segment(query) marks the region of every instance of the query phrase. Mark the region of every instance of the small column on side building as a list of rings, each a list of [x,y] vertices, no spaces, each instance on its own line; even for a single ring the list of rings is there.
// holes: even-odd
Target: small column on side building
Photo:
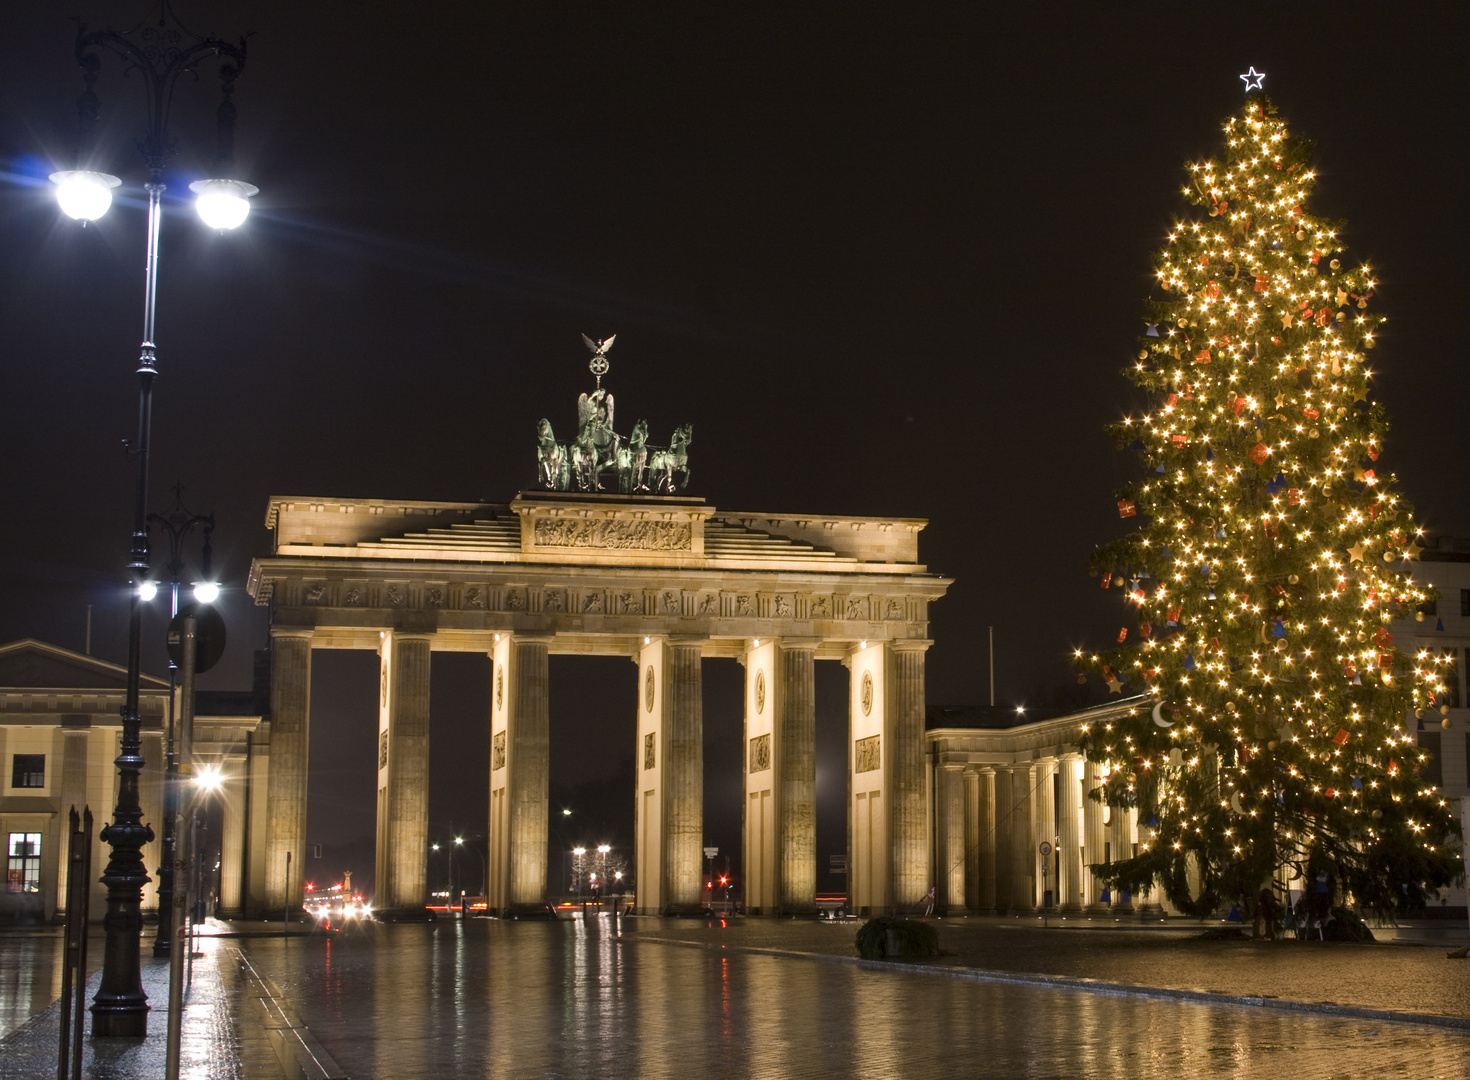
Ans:
[[[964,902],[968,911],[981,911],[981,843],[979,831],[980,817],[980,774],[974,766],[964,769],[962,776],[964,825],[963,835],[965,866],[965,883]]]
[[[1033,914],[1037,908],[1036,867],[1037,854],[1034,846],[1031,819],[1032,797],[1032,771],[1030,765],[1016,765],[1011,767],[1011,805],[1010,809],[1012,876],[1009,910],[1013,914]]]
[[[1092,797],[1101,785],[1101,763],[1084,759],[1082,764],[1083,812],[1083,890],[1085,909],[1089,914],[1101,915],[1108,913],[1108,904],[1102,900],[1103,885],[1088,867],[1105,863],[1106,829],[1103,804]]]
[[[1058,831],[1060,836],[1057,859],[1058,896],[1063,913],[1072,914],[1082,910],[1082,759],[1079,754],[1069,753],[1061,757],[1059,789],[1060,794]]]
[[[222,824],[220,844],[220,887],[218,907],[221,918],[238,918],[242,914],[245,829],[245,813],[248,795],[247,791],[246,758],[242,755],[230,755],[225,758],[221,768],[221,784],[219,796],[222,804]]]
[[[62,752],[60,778],[60,797],[58,818],[62,823],[58,831],[60,838],[58,853],[54,915],[64,914],[68,894],[69,872],[68,844],[69,810],[75,808],[79,816],[88,805],[87,786],[87,758],[90,727],[82,727],[63,715],[61,740]]]
[[[1110,861],[1116,862],[1132,858],[1132,830],[1131,811],[1121,807],[1112,807],[1108,828],[1108,840]],[[1112,898],[1111,910],[1113,914],[1125,914],[1134,912],[1133,896],[1114,888]]]
[[[1010,766],[999,766],[992,770],[993,795],[992,804],[991,834],[993,838],[995,895],[993,907],[996,914],[1007,914],[1011,906],[1013,869],[1012,846],[1012,782]]]
[[[270,810],[270,735],[273,724],[266,719],[246,736],[246,768],[248,804],[246,811],[246,832],[242,906],[245,916],[262,916],[270,910],[266,903],[266,871],[269,861],[267,856]]]
[[[302,867],[305,841],[308,764],[311,657],[311,631],[273,628],[271,640],[271,729],[272,764],[267,812],[267,829],[264,873],[265,883],[265,911],[258,913],[265,916],[300,906],[302,894]],[[287,855],[291,855],[290,882],[287,878]]]
[[[989,914],[997,913],[997,868],[998,864],[996,822],[996,773],[993,768],[984,767],[976,771],[978,794],[978,814],[975,820],[978,875],[976,910]]]
[[[549,767],[549,635],[494,634],[491,651],[491,746],[487,907],[498,913],[545,910],[548,829]]]
[[[1032,847],[1034,864],[1037,872],[1037,909],[1052,908],[1058,905],[1059,887],[1058,878],[1057,785],[1058,771],[1056,758],[1046,758],[1036,762],[1032,770],[1032,816],[1034,829]],[[1040,849],[1043,843],[1048,845],[1049,854],[1043,856]]]
[[[939,864],[936,868],[936,911],[950,914],[961,913],[967,908],[966,895],[965,777],[961,765],[940,764],[935,768],[937,849]]]

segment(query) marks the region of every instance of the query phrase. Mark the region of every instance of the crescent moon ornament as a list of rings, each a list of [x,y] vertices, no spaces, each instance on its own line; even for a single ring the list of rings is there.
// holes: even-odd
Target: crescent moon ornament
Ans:
[[[1232,810],[1237,814],[1244,815],[1245,812],[1240,799],[1240,793],[1237,791],[1232,793],[1229,801]]]
[[[1159,727],[1167,729],[1173,726],[1174,721],[1165,721],[1161,716],[1162,701],[1158,701],[1153,708],[1152,715],[1153,722]]]

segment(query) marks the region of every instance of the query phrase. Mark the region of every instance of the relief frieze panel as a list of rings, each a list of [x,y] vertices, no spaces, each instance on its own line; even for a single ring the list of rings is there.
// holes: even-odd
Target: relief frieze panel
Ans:
[[[611,550],[685,551],[693,550],[692,527],[686,522],[650,521],[644,520],[539,518],[533,522],[532,536],[534,546],[541,547]]]

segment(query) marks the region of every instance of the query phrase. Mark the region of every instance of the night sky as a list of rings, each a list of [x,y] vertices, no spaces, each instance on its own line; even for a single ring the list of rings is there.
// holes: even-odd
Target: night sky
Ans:
[[[1154,251],[1179,213],[1184,162],[1218,152],[1219,122],[1242,102],[1241,72],[1253,65],[1294,130],[1317,141],[1320,176],[1312,211],[1346,220],[1348,257],[1374,264],[1386,323],[1375,358],[1377,391],[1396,423],[1384,457],[1431,533],[1470,536],[1468,372],[1463,357],[1468,10],[1447,5],[1114,5],[763,5],[178,3],[181,19],[201,33],[255,32],[239,87],[238,176],[262,188],[246,227],[211,235],[180,199],[164,220],[151,507],[167,510],[177,481],[191,510],[213,510],[231,645],[205,688],[244,688],[268,624],[242,590],[251,557],[270,550],[263,516],[271,494],[506,501],[533,480],[535,422],[545,415],[566,440],[590,378],[579,334],[618,335],[609,376],[621,429],[646,416],[655,443],[692,421],[692,490],[719,509],[927,517],[921,557],[957,583],[933,611],[929,707],[985,702],[987,627],[994,626],[997,702],[1042,707],[1077,690],[1066,660],[1074,643],[1101,644],[1118,626],[1116,600],[1085,574],[1088,551],[1120,530],[1112,493],[1135,465],[1102,428],[1141,402],[1119,372],[1135,352]],[[67,9],[48,3],[10,12],[0,44],[0,495],[0,641],[31,635],[80,650],[90,603],[95,654],[122,663],[126,651],[125,566],[133,480],[119,441],[134,431],[143,252],[140,88],[104,57],[99,166],[125,179],[112,213],[85,231],[57,211],[44,175],[74,165],[76,69]],[[630,829],[636,668],[625,660],[553,658],[553,800],[587,807],[552,848]],[[370,655],[316,653],[309,840],[341,843],[371,831],[376,684]],[[435,833],[484,832],[488,661],[436,653],[433,676]],[[706,662],[707,839],[729,853],[738,846],[739,665]],[[819,664],[820,856],[840,850],[845,670]],[[180,145],[171,198],[212,163],[216,75],[207,65],[199,85],[182,85],[171,128]],[[83,0],[78,12],[92,26],[134,23],[147,7],[131,0]],[[148,621],[146,667],[161,674],[163,619]]]

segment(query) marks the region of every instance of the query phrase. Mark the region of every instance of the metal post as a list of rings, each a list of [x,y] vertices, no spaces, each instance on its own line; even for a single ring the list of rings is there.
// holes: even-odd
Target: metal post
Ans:
[[[76,967],[79,974],[75,994],[72,1045],[75,1051],[72,1062],[72,1080],[81,1080],[82,1056],[80,1049],[82,1045],[87,962],[87,949],[90,924],[90,892],[92,865],[93,816],[89,806],[84,806],[82,822],[81,855],[81,870],[76,889],[79,911],[77,934]]]
[[[149,882],[140,848],[153,839],[152,829],[143,823],[139,800],[139,777],[142,767],[139,700],[142,602],[138,589],[149,568],[147,501],[153,379],[156,375],[155,322],[163,177],[176,149],[167,129],[176,81],[183,75],[197,79],[201,62],[210,57],[217,63],[225,104],[219,112],[220,162],[230,162],[234,111],[229,99],[247,56],[243,37],[236,45],[211,36],[199,38],[177,23],[167,3],[163,3],[157,21],[128,31],[78,29],[73,55],[84,73],[85,90],[78,104],[83,145],[92,143],[98,110],[93,85],[101,62],[96,50],[106,50],[120,56],[145,87],[148,106],[146,134],[137,143],[149,170],[143,335],[137,370],[140,385],[137,437],[130,448],[136,459],[133,524],[128,568],[132,587],[125,701],[122,707],[122,739],[118,759],[118,797],[112,820],[100,834],[112,849],[101,881],[107,886],[106,939],[101,981],[91,1009],[93,1037],[144,1037],[149,1009],[141,983],[140,954],[142,888]]]
[[[73,974],[77,944],[75,923],[78,916],[76,909],[77,877],[80,872],[80,853],[78,849],[79,816],[74,806],[69,810],[68,879],[66,902],[65,945],[65,964],[62,977],[61,1000],[61,1018],[59,1028],[58,1080],[66,1080],[69,1069]],[[85,972],[79,979],[85,982]]]
[[[187,906],[187,888],[181,896],[177,889],[167,912],[160,912],[160,919],[167,918],[170,925],[170,955],[167,1041],[165,1073],[167,1080],[178,1080],[182,1013],[184,942],[181,920]],[[184,620],[182,636],[182,660],[183,678],[179,744],[180,776],[188,776],[192,771],[191,738],[197,641],[197,621],[193,615],[187,615]],[[182,825],[187,806],[192,813],[193,797],[176,801],[175,808],[174,835],[176,839],[174,851],[175,871],[183,867],[188,856],[188,845]]]
[[[143,863],[141,846],[155,838],[152,828],[143,824],[139,796],[139,776],[144,763],[141,753],[139,697],[141,654],[142,599],[139,588],[149,567],[147,500],[152,391],[156,357],[153,337],[161,198],[165,186],[156,174],[146,187],[149,197],[144,333],[137,372],[140,386],[137,440],[133,447],[137,463],[132,541],[128,566],[131,576],[128,663],[120,754],[115,762],[119,775],[118,799],[112,822],[103,828],[100,838],[111,846],[111,854],[101,881],[108,886],[104,964],[100,986],[92,1004],[93,1035],[105,1037],[145,1037],[149,1007],[141,984],[140,949],[142,887],[150,881]]]
[[[286,895],[286,899],[283,905],[283,938],[288,937],[288,916],[290,903],[289,899],[292,853],[287,850],[286,855],[285,889]]]

